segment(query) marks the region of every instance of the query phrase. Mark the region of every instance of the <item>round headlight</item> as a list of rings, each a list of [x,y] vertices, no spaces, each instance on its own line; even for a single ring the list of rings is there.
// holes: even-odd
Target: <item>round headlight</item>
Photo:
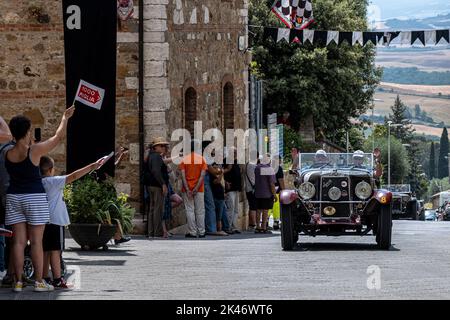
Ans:
[[[334,201],[336,201],[340,199],[342,195],[342,193],[340,189],[336,187],[333,187],[329,189],[328,194],[329,198]]]
[[[302,198],[302,199],[307,200],[313,198],[316,192],[315,187],[312,183],[308,182],[305,182],[301,184],[299,188],[299,193]]]
[[[371,185],[368,183],[364,181],[357,183],[355,190],[355,194],[358,195],[356,196],[362,200],[366,200],[367,199],[371,196],[373,191]]]

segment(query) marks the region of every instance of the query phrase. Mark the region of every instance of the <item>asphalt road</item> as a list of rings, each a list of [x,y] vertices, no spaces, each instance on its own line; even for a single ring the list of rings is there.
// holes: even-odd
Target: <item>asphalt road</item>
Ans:
[[[169,240],[150,240],[137,236],[130,242],[117,247],[113,246],[107,251],[83,252],[72,240],[68,240],[65,259],[70,266],[70,280],[77,284],[78,290],[69,292],[35,293],[28,287],[21,294],[14,293],[9,289],[0,289],[0,299],[208,299],[399,299],[450,299],[450,222],[394,221],[393,248],[389,251],[378,251],[373,236],[359,237],[300,237],[300,244],[294,252],[282,252],[280,244],[280,234],[258,235],[250,233],[223,238],[189,239],[177,236]]]

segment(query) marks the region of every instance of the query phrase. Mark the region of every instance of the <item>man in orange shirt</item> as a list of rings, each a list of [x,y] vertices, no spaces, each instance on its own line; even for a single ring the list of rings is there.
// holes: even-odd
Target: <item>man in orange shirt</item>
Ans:
[[[189,155],[185,156],[179,166],[179,168],[182,174],[183,190],[183,198],[185,206],[188,226],[188,232],[185,236],[189,238],[205,237],[205,217],[204,194],[204,179],[207,168],[206,160],[200,155],[192,151]],[[191,146],[191,150],[194,150],[194,141]]]

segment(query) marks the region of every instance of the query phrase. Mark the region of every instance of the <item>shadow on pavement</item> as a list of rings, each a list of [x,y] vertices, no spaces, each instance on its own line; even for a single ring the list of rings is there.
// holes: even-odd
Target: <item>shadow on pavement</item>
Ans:
[[[126,260],[88,260],[90,261],[82,260],[77,261],[71,260],[69,261],[69,265],[82,266],[122,266],[125,264]]]
[[[379,249],[376,243],[372,244],[362,243],[338,243],[340,242],[332,243],[326,243],[322,242],[318,243],[310,243],[312,242],[305,243],[299,242],[293,251],[376,251],[385,252],[389,251],[396,252],[401,250],[393,246],[388,250],[383,250]]]
[[[253,232],[244,231],[239,234],[234,234],[226,236],[220,236],[208,235],[204,238],[187,238],[182,235],[175,235],[169,239],[159,238],[144,238],[145,240],[156,241],[171,241],[175,240],[180,241],[180,240],[189,241],[209,241],[214,240],[212,241],[231,240],[240,240],[260,238],[271,238],[280,236],[280,232],[275,232],[271,234],[256,234]]]
[[[89,257],[90,256],[94,257],[99,256],[108,257],[118,257],[125,256],[123,257],[130,256],[135,256],[137,255],[133,253],[131,253],[137,251],[135,250],[128,250],[124,248],[111,248],[111,247],[107,250],[100,250],[102,249],[89,251],[87,250],[82,250],[81,248],[77,247],[71,247],[67,249],[66,248],[65,252],[71,252],[75,253],[80,256],[85,256]]]

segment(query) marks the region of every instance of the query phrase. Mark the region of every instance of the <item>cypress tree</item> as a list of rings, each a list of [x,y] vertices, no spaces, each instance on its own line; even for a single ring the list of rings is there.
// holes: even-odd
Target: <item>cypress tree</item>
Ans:
[[[441,137],[440,142],[440,148],[438,164],[438,177],[441,179],[447,177],[448,177],[449,173],[449,159],[448,161],[449,145],[448,132],[446,127],[444,127]]]

